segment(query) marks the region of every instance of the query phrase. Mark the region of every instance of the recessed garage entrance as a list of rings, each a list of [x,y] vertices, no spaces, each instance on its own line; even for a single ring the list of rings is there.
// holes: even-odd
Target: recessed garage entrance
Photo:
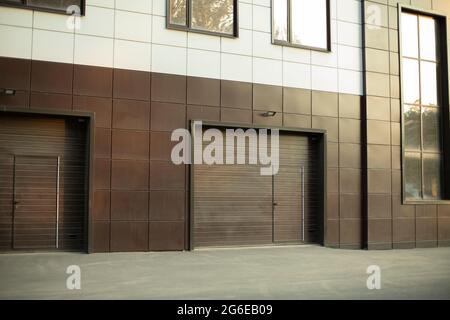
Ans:
[[[205,164],[193,165],[192,175],[191,240],[191,248],[289,244],[322,243],[323,239],[324,181],[323,146],[322,134],[280,131],[279,144],[279,172],[272,176],[261,175],[261,164],[229,165],[209,165]],[[249,149],[236,147],[234,151],[236,156],[241,153],[248,157]]]
[[[17,250],[86,250],[88,182],[88,120],[81,118],[69,118],[41,115],[0,113],[0,251]]]

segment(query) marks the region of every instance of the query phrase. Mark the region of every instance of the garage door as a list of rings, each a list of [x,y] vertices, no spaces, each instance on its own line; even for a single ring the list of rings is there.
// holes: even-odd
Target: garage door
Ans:
[[[84,250],[86,245],[87,181],[87,123],[82,119],[68,119],[43,116],[0,114],[0,249],[4,251],[13,250],[47,250],[51,249],[72,250]]]
[[[322,224],[321,189],[323,175],[320,162],[319,141],[317,137],[296,134],[282,133],[280,137],[280,166],[278,174],[271,176],[264,176],[260,174],[261,165],[195,165],[192,178],[193,182],[192,242],[195,248],[208,247],[265,245],[291,243],[312,243],[321,241]],[[248,157],[248,148],[241,149],[235,148],[235,154],[244,154]]]

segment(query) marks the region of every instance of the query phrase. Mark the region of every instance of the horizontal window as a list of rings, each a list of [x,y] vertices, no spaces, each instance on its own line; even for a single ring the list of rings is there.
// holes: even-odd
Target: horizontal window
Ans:
[[[85,8],[85,0],[0,0],[0,5],[11,6],[31,9],[69,14],[70,15],[75,14],[79,14],[83,15]]]
[[[329,21],[330,17],[329,0],[272,0],[272,17],[273,22],[272,29],[274,43],[282,45],[287,45],[310,48],[330,51],[330,25]]]
[[[216,34],[228,36],[237,36],[237,0],[167,0],[167,26],[170,28],[188,30],[203,33]]]

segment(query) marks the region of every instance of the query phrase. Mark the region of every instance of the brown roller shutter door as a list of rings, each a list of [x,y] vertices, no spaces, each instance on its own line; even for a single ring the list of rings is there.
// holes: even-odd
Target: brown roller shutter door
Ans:
[[[273,176],[261,176],[260,171],[261,165],[195,165],[193,173],[193,203],[192,232],[194,248],[211,247],[249,246],[259,245],[317,243],[321,242],[322,223],[321,212],[321,179],[323,175],[320,163],[320,154],[318,139],[310,136],[283,132],[280,136],[280,166],[278,174]],[[248,154],[248,150],[239,150],[236,147],[235,152]]]
[[[87,120],[74,118],[13,114],[0,114],[0,251],[17,250],[86,250],[88,172],[87,127]]]

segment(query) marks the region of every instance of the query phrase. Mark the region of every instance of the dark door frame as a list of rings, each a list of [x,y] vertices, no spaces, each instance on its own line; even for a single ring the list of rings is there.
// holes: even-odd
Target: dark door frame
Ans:
[[[321,240],[321,246],[325,245],[326,241],[325,241],[327,226],[326,211],[327,213],[327,131],[322,129],[300,128],[279,127],[273,126],[267,126],[252,124],[246,124],[196,120],[191,120],[189,124],[192,139],[190,140],[195,142],[195,137],[194,122],[201,121],[204,127],[232,128],[235,129],[239,128],[246,129],[273,129],[281,131],[279,133],[286,132],[302,135],[315,136],[319,138],[319,166],[322,170],[321,185],[321,205],[320,209],[322,221]],[[186,237],[188,245],[188,249],[192,252],[195,248],[194,241],[194,234],[193,230],[195,213],[194,206],[194,179],[195,165],[190,163],[189,168],[189,195],[188,199],[189,203],[189,210],[186,228],[187,229],[187,233]],[[194,143],[191,143],[191,155],[193,158],[194,152]]]
[[[93,183],[94,171],[94,161],[95,139],[95,113],[90,112],[66,110],[38,109],[32,109],[0,106],[0,115],[4,114],[11,115],[37,115],[53,117],[58,117],[82,118],[88,121],[87,130],[87,139],[86,143],[88,155],[87,189],[87,200],[86,198],[87,211],[85,219],[86,226],[85,245],[85,253],[92,253],[92,236],[93,217],[92,213],[94,189]]]

